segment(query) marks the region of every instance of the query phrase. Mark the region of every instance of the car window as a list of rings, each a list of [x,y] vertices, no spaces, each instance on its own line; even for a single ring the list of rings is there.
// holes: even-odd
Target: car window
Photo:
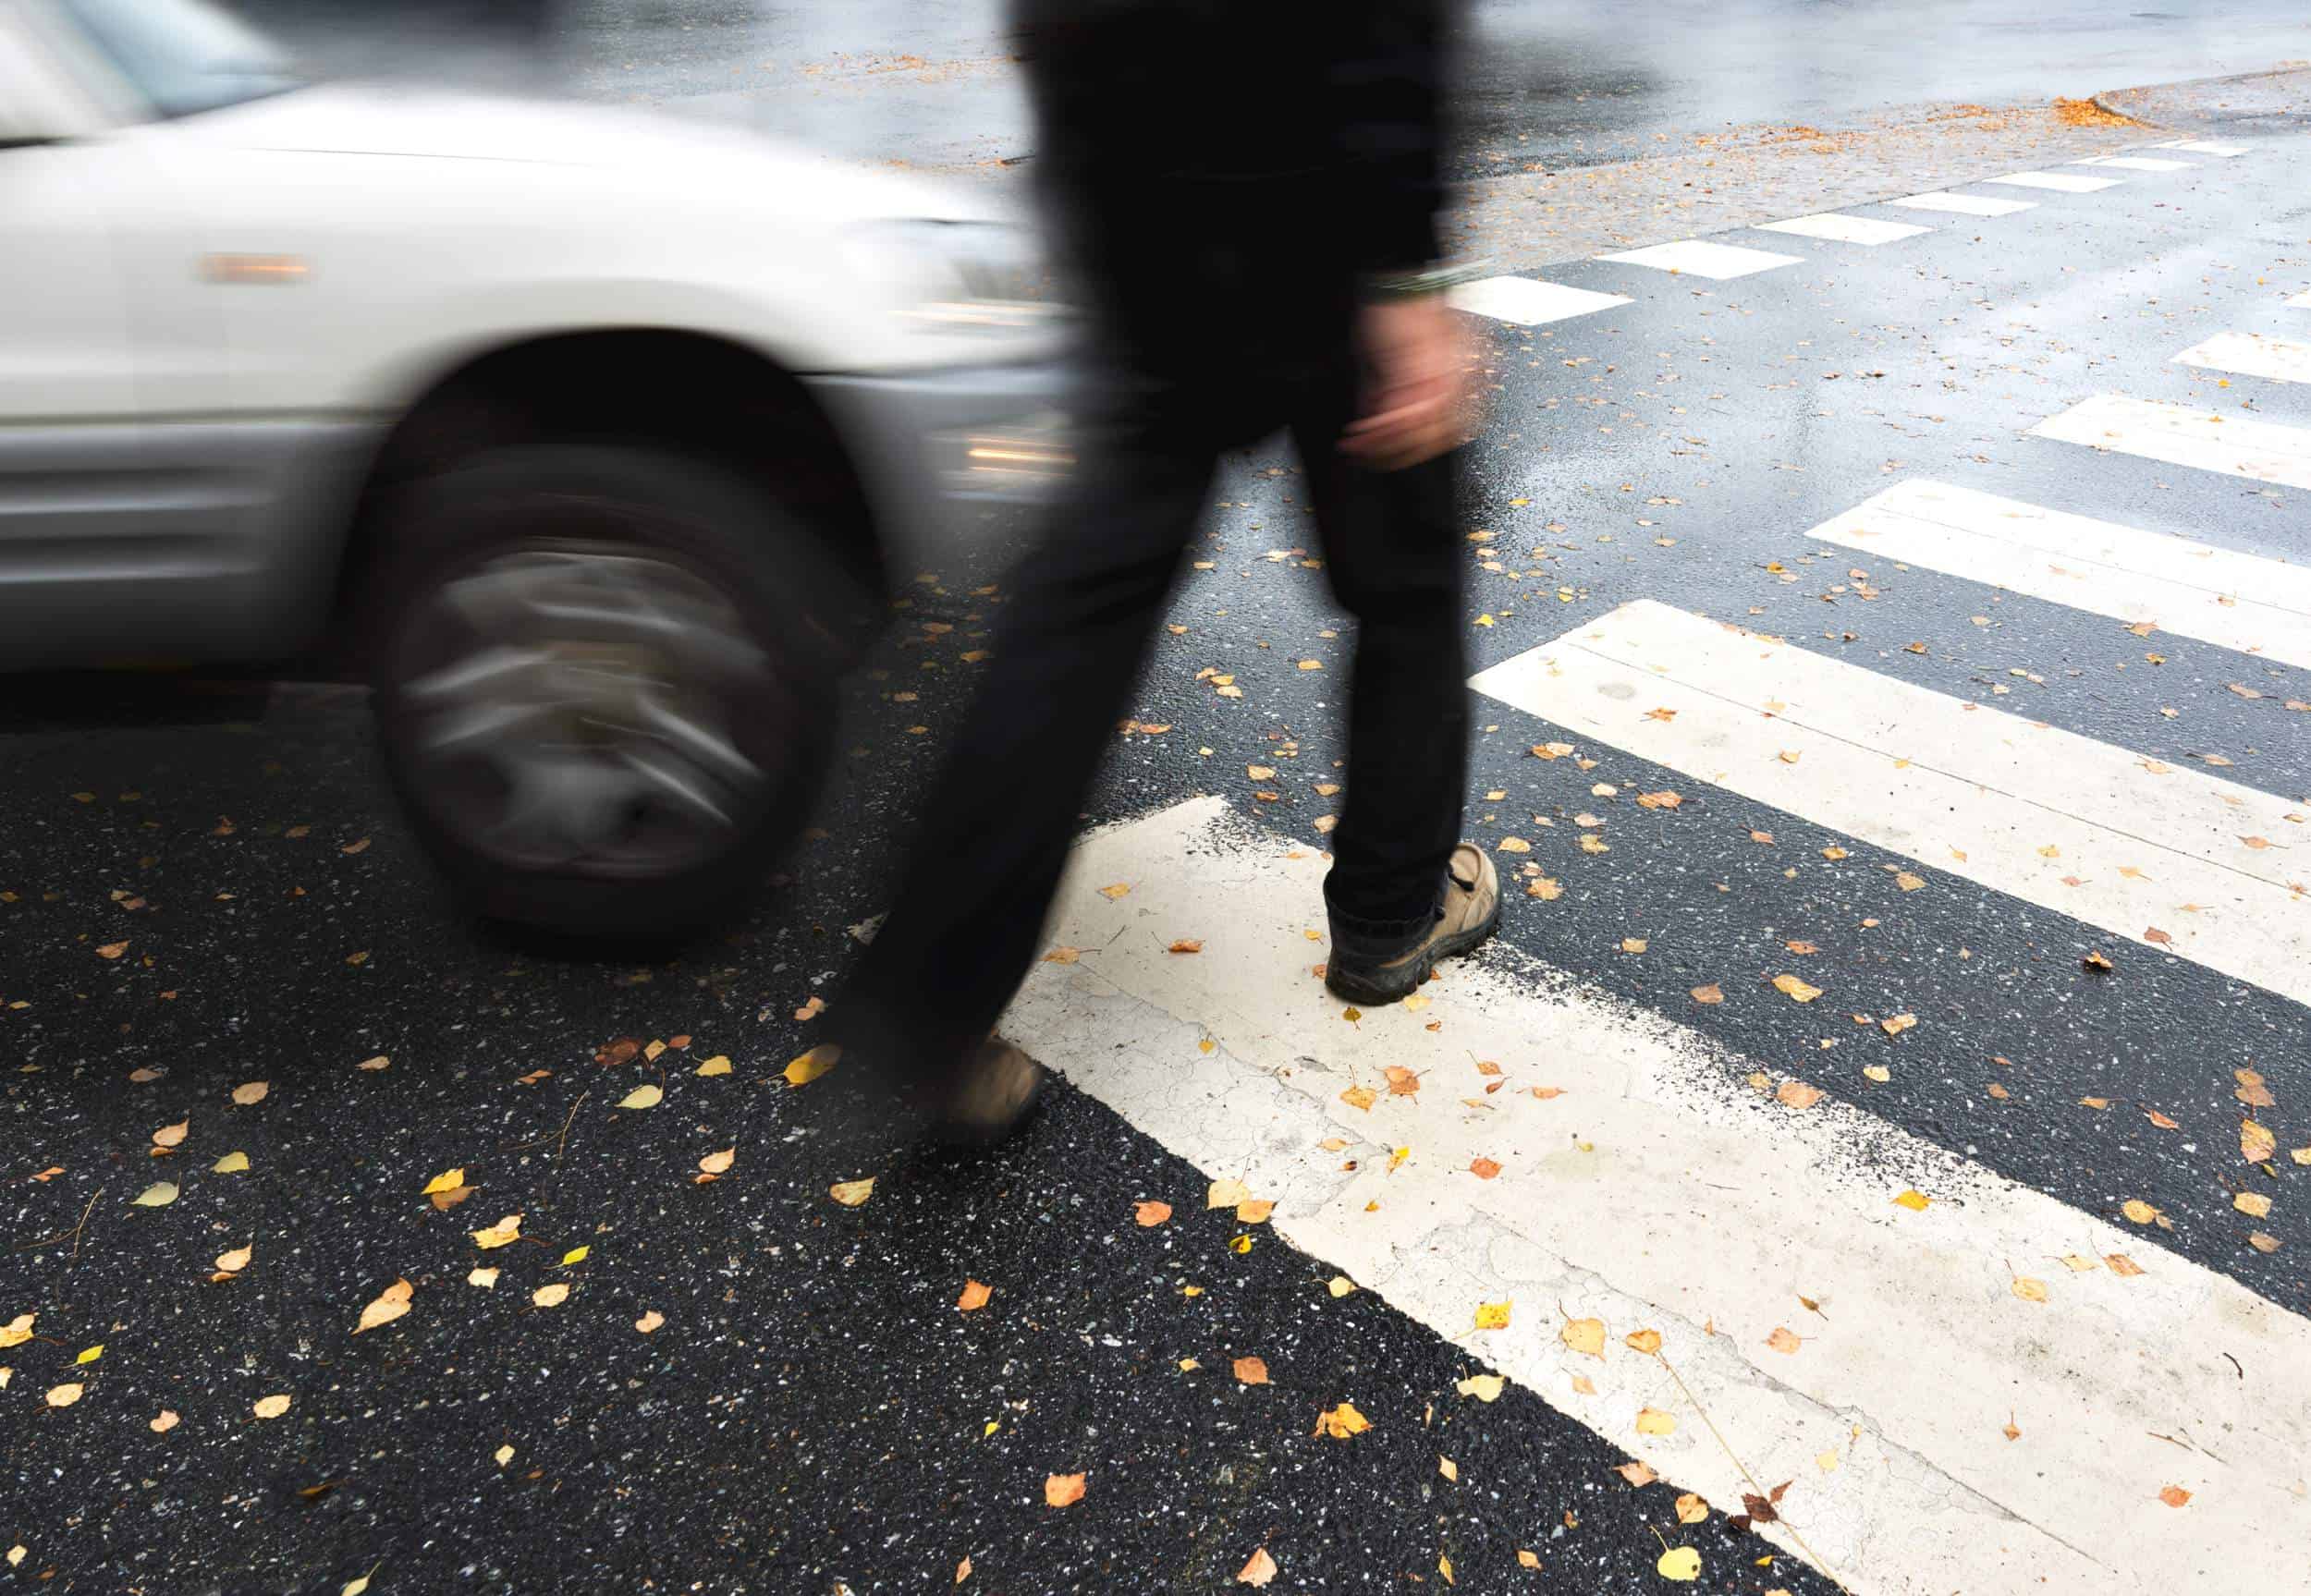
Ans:
[[[260,33],[201,0],[60,0],[63,11],[163,117],[187,116],[297,88],[300,80],[283,56]]]

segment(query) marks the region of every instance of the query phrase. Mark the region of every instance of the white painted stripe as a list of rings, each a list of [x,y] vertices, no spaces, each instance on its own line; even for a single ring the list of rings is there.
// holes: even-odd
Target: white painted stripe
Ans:
[[[1595,257],[1599,261],[1632,264],[1717,280],[1728,280],[1783,266],[1804,263],[1802,258],[1700,240],[1685,240]]]
[[[2181,150],[2222,158],[2234,158],[2250,152],[2250,146],[2209,141],[2186,140],[2164,142],[2152,147]]]
[[[2311,344],[2268,337],[2251,333],[2225,332],[2173,358],[2177,362],[2204,368],[2284,382],[2311,382]]]
[[[2311,896],[2290,887],[2311,883],[2311,827],[2288,822],[2291,806],[2270,796],[1645,600],[1475,676],[1476,690],[1651,761],[2130,940],[2161,930],[2171,952],[2296,1000],[2311,1004]],[[1645,718],[1657,706],[1675,712],[1670,719]]]
[[[2057,172],[2023,172],[1982,179],[1990,183],[2075,193],[2092,192],[2116,186],[2122,180]]]
[[[2285,301],[2290,308],[2299,308],[2311,309],[2311,291],[2307,291]]]
[[[2228,415],[2115,395],[2099,395],[2031,429],[2033,434],[2183,466],[2311,489],[2311,432],[2242,414]]]
[[[1907,207],[1952,213],[1988,217],[2003,216],[2036,208],[2036,202],[1985,197],[1950,191],[1931,191],[1893,200],[1889,203]]]
[[[1915,567],[1933,569],[2134,624],[2153,622],[2162,631],[2311,670],[2311,567],[2293,565],[1926,480],[1910,480],[1811,530],[1807,541],[1838,544]]]
[[[2196,169],[2199,164],[2158,157],[2120,155],[2085,158],[2072,164],[2150,172],[2183,171]]]
[[[1834,241],[1876,246],[1931,232],[1929,227],[1878,219],[1829,213],[1797,217],[1758,225],[1757,230],[1779,232]]]
[[[1308,1312],[1330,1310],[1320,1277],[1336,1269],[1540,1397],[1726,1512],[1750,1489],[1709,1428],[1767,1484],[1793,1480],[1781,1512],[1857,1596],[2030,1596],[2201,1591],[2238,1547],[2279,1569],[2304,1564],[2305,1505],[2293,1492],[2311,1434],[2311,1326],[2235,1283],[2150,1246],[2143,1236],[1996,1176],[1834,1099],[1794,1112],[1742,1084],[1748,1066],[1686,1029],[1588,991],[1505,949],[1448,967],[1418,1014],[1395,1005],[1350,1024],[1309,971],[1325,950],[1302,933],[1324,926],[1323,857],[1230,820],[1221,800],[1204,798],[1085,839],[1054,915],[1054,940],[1084,950],[1075,965],[1038,964],[1004,1022],[1004,1031],[1211,1178],[1237,1177],[1277,1206],[1268,1226],[1245,1226],[1256,1248],[1280,1240],[1316,1256]],[[1825,1054],[1841,1067],[1941,1068],[1912,1035]],[[1150,1268],[1221,1295],[1224,1271],[1163,1245],[1155,1232]],[[1371,1375],[1302,1368],[1327,1406],[1366,1395]],[[1560,1312],[1604,1321],[1603,1356],[1575,1354],[1559,1339]],[[1714,1589],[1751,1558],[1714,1536],[1693,1535]],[[2145,1273],[2071,1273],[2057,1259],[2126,1253]],[[1511,1303],[1508,1329],[1473,1331],[1479,1302]],[[1779,993],[1726,978],[1730,1002],[1785,1003]],[[1629,1349],[1622,1338],[1649,1328],[1663,1337],[1659,1359]],[[1390,1066],[1421,1075],[1416,1095],[1387,1091]],[[2015,1297],[2016,1274],[2044,1280],[2049,1302]],[[2195,1492],[2183,1516],[2156,1498],[2170,1483]],[[1670,1416],[1670,1434],[1639,1433],[1643,1408]],[[1185,1208],[1204,1194],[1154,1186],[1145,1194]],[[1476,1059],[1498,1060],[1502,1090],[1487,1095]],[[1380,1093],[1368,1114],[1340,1101],[1352,1085]],[[1165,1349],[1213,1363],[1220,1340]],[[1933,1199],[1923,1213],[1892,1205],[1905,1187]],[[1766,1345],[1785,1325],[1804,1339],[1793,1356]],[[1204,940],[1199,956],[1166,952],[1181,936]],[[1479,1156],[1502,1166],[1489,1181],[1468,1171]],[[1133,891],[1112,902],[1095,889],[1119,881]],[[1794,1558],[1784,1529],[1759,1531]]]
[[[1449,301],[1455,309],[1510,323],[1528,325],[1556,322],[1633,302],[1628,297],[1591,291],[1525,277],[1496,276],[1456,286],[1450,291]]]

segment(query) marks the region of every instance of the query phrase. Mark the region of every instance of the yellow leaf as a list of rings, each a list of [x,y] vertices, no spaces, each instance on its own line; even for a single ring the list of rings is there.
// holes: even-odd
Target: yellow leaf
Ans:
[[[1632,938],[1624,938],[1620,944],[1621,951],[1631,954],[1645,954],[1649,946],[1647,939]]]
[[[953,1580],[954,1584],[960,1585],[968,1579],[972,1570],[972,1562],[969,1556],[965,1556],[958,1563]]]
[[[1802,1348],[1802,1339],[1785,1326],[1777,1326],[1767,1339],[1767,1344],[1770,1348],[1785,1355],[1795,1355]]]
[[[1461,1395],[1476,1397],[1480,1401],[1488,1403],[1498,1400],[1505,1386],[1504,1378],[1497,1374],[1486,1373],[1462,1379],[1456,1383],[1456,1389]]]
[[[2150,1205],[2139,1200],[2129,1200],[2121,1205],[2121,1211],[2130,1221],[2139,1224],[2149,1224],[2158,1217],[2158,1211]]]
[[[1635,1427],[1640,1433],[1659,1436],[1670,1434],[1675,1430],[1676,1422],[1672,1415],[1648,1407],[1640,1408],[1635,1419]]]
[[[1658,1478],[1652,1468],[1641,1460],[1632,1459],[1616,1467],[1616,1471],[1633,1486],[1642,1488],[1654,1482]]]
[[[643,1110],[657,1106],[663,1100],[663,1089],[654,1083],[646,1083],[636,1088],[618,1102],[616,1106],[630,1110]]]
[[[454,1189],[465,1184],[465,1170],[461,1167],[451,1169],[433,1178],[422,1188],[421,1195],[428,1196]]]
[[[487,1250],[508,1245],[519,1238],[522,1214],[519,1212],[504,1215],[495,1225],[473,1231],[470,1234],[479,1249]]]
[[[245,1106],[253,1104],[263,1100],[269,1093],[269,1083],[262,1080],[246,1082],[235,1088],[230,1094],[231,1101],[237,1104]]]
[[[470,1272],[468,1281],[471,1285],[486,1289],[493,1289],[500,1273],[499,1268],[493,1266],[478,1266]]]
[[[1586,1375],[1575,1374],[1571,1377],[1571,1387],[1576,1393],[1586,1395],[1594,1395],[1597,1394],[1596,1388]]]
[[[1811,1002],[1822,994],[1822,989],[1812,985],[1794,974],[1783,973],[1775,977],[1772,983],[1775,988],[1801,1004]]]
[[[2261,1163],[2276,1157],[2277,1146],[2275,1133],[2252,1119],[2242,1120],[2240,1130],[2241,1155],[2249,1162]]]
[[[1342,1101],[1362,1111],[1369,1112],[1377,1098],[1377,1094],[1371,1087],[1354,1086],[1339,1094]]]
[[[1884,1083],[1890,1080],[1890,1070],[1882,1066],[1872,1065],[1864,1066],[1863,1072],[1866,1078],[1876,1082]],[[1996,1094],[2001,1090],[1994,1086],[1992,1093]]]
[[[99,1343],[83,1349],[78,1354],[75,1359],[76,1364],[83,1365],[98,1360],[104,1355],[104,1344]]]
[[[1910,871],[1898,871],[1895,878],[1898,886],[1903,893],[1923,889],[1926,883],[1923,878]]]
[[[1659,1332],[1652,1329],[1643,1329],[1629,1334],[1624,1339],[1626,1346],[1642,1354],[1651,1355],[1659,1353],[1664,1341]]]
[[[732,1073],[732,1063],[727,1055],[715,1054],[703,1061],[693,1074],[702,1077],[717,1077]],[[832,1044],[825,1044],[819,1049],[813,1049],[813,1054],[803,1055],[803,1059],[807,1059]],[[831,1067],[831,1060],[828,1065],[820,1068],[816,1073],[824,1073],[825,1067]],[[789,1084],[801,1084],[794,1081],[789,1075]],[[795,1067],[795,1064],[789,1064],[789,1072]],[[838,1046],[835,1052],[840,1053]],[[797,1059],[796,1064],[802,1062]]]
[[[76,1383],[67,1383],[51,1387],[46,1394],[46,1401],[49,1406],[60,1408],[69,1407],[78,1401],[83,1394],[84,1386]]]
[[[0,1348],[8,1348],[25,1344],[32,1338],[36,1312],[23,1312],[5,1325],[0,1325]]]
[[[734,1161],[735,1148],[731,1147],[702,1157],[698,1162],[698,1167],[703,1173],[703,1178],[712,1179],[728,1172]]]
[[[153,1184],[132,1200],[132,1205],[151,1207],[167,1206],[177,1200],[179,1188],[172,1182],[163,1181]]]
[[[1357,1289],[1355,1284],[1346,1276],[1336,1275],[1327,1284],[1329,1294],[1336,1298],[1343,1298]]]
[[[2017,1276],[2011,1281],[2011,1289],[2013,1295],[2024,1300],[2043,1303],[2048,1300],[2048,1287],[2043,1282],[2033,1278]]]
[[[218,1254],[214,1261],[216,1269],[226,1273],[236,1273],[247,1268],[252,1258],[252,1247],[246,1246]]]
[[[229,1152],[217,1160],[212,1167],[214,1173],[244,1173],[251,1167],[247,1153],[238,1150]]]
[[[260,1398],[252,1406],[252,1412],[258,1419],[270,1419],[283,1416],[289,1408],[293,1398],[287,1394],[274,1394]]]
[[[1541,1559],[1533,1552],[1523,1549],[1518,1549],[1517,1557],[1521,1566],[1528,1569],[1539,1569],[1542,1566]]]
[[[1570,1319],[1560,1331],[1560,1341],[1571,1350],[1602,1359],[1606,1328],[1602,1321],[1595,1318]]]
[[[590,1246],[581,1245],[566,1252],[560,1261],[560,1264],[566,1267],[581,1261],[589,1255]]]
[[[155,1130],[151,1137],[155,1147],[175,1148],[183,1142],[189,1131],[189,1119]]]
[[[839,1204],[849,1207],[857,1207],[866,1202],[871,1197],[876,1177],[870,1176],[857,1180],[836,1184],[829,1188],[830,1197]]]
[[[2233,1206],[2238,1211],[2256,1218],[2268,1216],[2271,1210],[2271,1200],[2267,1195],[2250,1191],[2241,1191],[2234,1196]]]
[[[1064,1508],[1081,1501],[1085,1492],[1086,1475],[1079,1474],[1047,1476],[1045,1488],[1045,1498],[1048,1505],[1055,1508]]]
[[[1069,965],[1079,962],[1082,950],[1071,946],[1056,946],[1043,957],[1042,962]]]
[[[1889,1035],[1898,1035],[1918,1024],[1914,1014],[1903,1013],[1880,1021],[1881,1028]]]
[[[1253,1193],[1241,1180],[1230,1177],[1212,1182],[1207,1190],[1207,1210],[1234,1207],[1241,1203],[1253,1200]]]
[[[1914,1212],[1924,1212],[1928,1206],[1931,1200],[1924,1194],[1913,1189],[1905,1189],[1893,1199],[1894,1203]]]
[[[1703,1522],[1708,1516],[1709,1506],[1699,1495],[1687,1493],[1678,1497],[1674,1505],[1675,1512],[1681,1523],[1690,1524]]]
[[[1336,1407],[1320,1414],[1316,1433],[1327,1434],[1336,1439],[1346,1439],[1368,1430],[1371,1422],[1351,1404],[1344,1401]]]
[[[1495,1303],[1480,1303],[1474,1312],[1474,1328],[1481,1330],[1498,1330],[1509,1327],[1512,1304],[1509,1302]]]
[[[1255,1587],[1265,1587],[1274,1579],[1278,1571],[1278,1566],[1264,1547],[1255,1550],[1236,1577],[1236,1582]]]
[[[354,1333],[358,1334],[401,1317],[410,1310],[412,1286],[409,1280],[401,1278],[363,1309]]]
[[[1236,1210],[1236,1215],[1240,1223],[1250,1224],[1265,1223],[1271,1216],[1275,1204],[1271,1200],[1253,1200],[1239,1203]]]
[[[1663,1578],[1679,1582],[1691,1582],[1698,1579],[1702,1570],[1702,1561],[1698,1552],[1688,1546],[1666,1550],[1657,1561],[1657,1571]]]
[[[1112,900],[1119,900],[1132,890],[1129,883],[1118,883],[1098,889],[1101,895]]]
[[[385,1055],[375,1055],[359,1063],[356,1067],[364,1071],[380,1071],[389,1067],[389,1057]]]
[[[1449,1587],[1457,1583],[1449,1555],[1440,1553],[1438,1564],[1438,1572]]]
[[[538,1308],[552,1308],[559,1305],[567,1299],[570,1291],[569,1284],[562,1282],[556,1282],[538,1287],[532,1294],[532,1301]]]
[[[501,1468],[511,1462],[515,1456],[515,1449],[510,1444],[502,1444],[493,1456],[495,1460]]]
[[[1247,1235],[1238,1235],[1227,1244],[1229,1250],[1239,1255],[1248,1254],[1253,1246],[1253,1238]]]
[[[975,1280],[967,1280],[958,1298],[957,1307],[960,1311],[972,1311],[984,1308],[991,1298],[992,1292],[991,1287]]]
[[[1835,1471],[1839,1465],[1839,1456],[1835,1449],[1828,1449],[1817,1455],[1815,1459],[1818,1469],[1826,1473]]]
[[[156,1433],[165,1433],[176,1427],[180,1421],[179,1416],[172,1410],[164,1408],[148,1424],[148,1428]]]

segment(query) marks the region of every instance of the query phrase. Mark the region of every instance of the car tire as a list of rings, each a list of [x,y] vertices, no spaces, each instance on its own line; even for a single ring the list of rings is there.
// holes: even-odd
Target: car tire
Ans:
[[[376,590],[368,597],[374,707],[389,776],[415,834],[460,900],[483,915],[521,928],[589,941],[666,941],[708,928],[758,886],[815,800],[830,759],[838,646],[825,619],[856,602],[813,532],[762,487],[717,463],[653,447],[591,445],[495,449],[410,487],[388,510]]]

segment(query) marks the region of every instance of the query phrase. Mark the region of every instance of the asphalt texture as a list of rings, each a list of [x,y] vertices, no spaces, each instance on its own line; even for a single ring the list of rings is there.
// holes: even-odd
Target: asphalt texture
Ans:
[[[0,1324],[32,1312],[31,1336],[0,1348],[0,1542],[26,1549],[0,1576],[28,1590],[160,1592],[683,1590],[829,1593],[948,1588],[1006,1592],[1224,1590],[1260,1548],[1292,1590],[1654,1590],[1666,1545],[1701,1548],[1706,1592],[1835,1590],[1717,1515],[1686,1526],[1668,1484],[1631,1485],[1613,1449],[1517,1387],[1488,1405],[1456,1389],[1482,1365],[1266,1233],[1204,1210],[1205,1176],[1061,1082],[1022,1139],[980,1161],[918,1154],[841,1075],[795,1090],[778,1073],[813,1042],[885,883],[1001,604],[1020,528],[997,521],[909,587],[884,646],[846,688],[844,757],[814,831],[740,925],[674,955],[622,963],[503,938],[456,913],[385,798],[359,693],[232,681],[19,680],[0,730],[0,1033],[9,1044],[0,1212]],[[1730,284],[1573,262],[1550,278],[1633,296],[1620,310],[1535,330],[1473,323],[1495,387],[1471,473],[1473,664],[1493,664],[1638,597],[1732,618],[1880,673],[2042,720],[2311,806],[2310,673],[1805,542],[1804,530],[1902,476],[1923,475],[2296,562],[2311,544],[2303,494],[2020,435],[2093,391],[2229,407],[2311,426],[2311,394],[2170,365],[2173,352],[2311,286],[2302,139],[1986,223],[1882,210],[1938,230],[1875,250],[1754,233],[1733,238],[1810,263]],[[2295,1004],[1934,871],[1903,893],[1886,853],[1605,749],[1594,770],[1530,757],[1559,727],[1480,702],[1470,832],[1532,836],[1559,898],[1509,898],[1508,943],[2092,1213],[2146,1200],[2173,1224],[2142,1237],[2306,1312],[2305,1169],[2238,1160],[2236,1068],[2269,1076],[2280,1146],[2310,1141],[2297,1102],[2311,1016]],[[1168,732],[1119,736],[1086,823],[1238,787],[1243,764],[1274,761],[1283,799],[1244,812],[1319,847],[1352,631],[1325,594],[1288,448],[1234,456],[1131,713]],[[1840,1012],[1798,1010],[1757,981],[1796,937]],[[1594,796],[1597,782],[1688,795],[1670,815]],[[1847,1009],[1921,1022],[1818,1047]],[[1607,812],[1610,856],[1575,852],[1568,818]],[[1317,1425],[1345,1401],[1372,1427],[1342,1439]],[[2251,1181],[2277,1200],[2253,1225],[2232,1202]],[[485,1250],[471,1237],[519,1212],[519,1238]],[[468,1196],[438,1207],[423,1188],[455,1169]],[[1046,1482],[1080,1473],[1081,1502],[1047,1506]],[[831,1203],[832,1185],[872,1176],[862,1206]],[[1235,675],[1240,701],[1193,679],[1204,666]],[[356,1328],[406,1281],[408,1310]]]

